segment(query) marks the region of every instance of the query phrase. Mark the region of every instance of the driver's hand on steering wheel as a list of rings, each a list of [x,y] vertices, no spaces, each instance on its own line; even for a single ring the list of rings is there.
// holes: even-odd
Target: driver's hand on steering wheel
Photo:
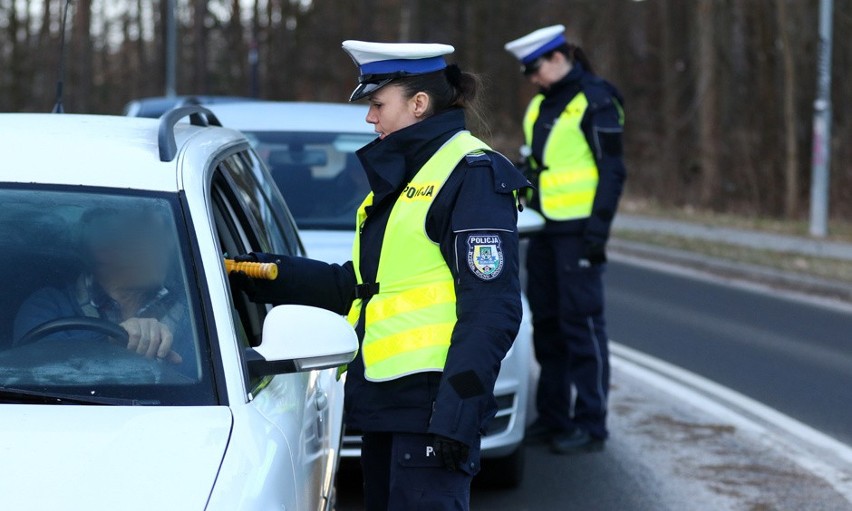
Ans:
[[[153,318],[141,318],[133,317],[119,324],[129,333],[127,349],[149,358],[156,357],[174,364],[182,363],[182,357],[171,349],[173,335],[169,327]]]

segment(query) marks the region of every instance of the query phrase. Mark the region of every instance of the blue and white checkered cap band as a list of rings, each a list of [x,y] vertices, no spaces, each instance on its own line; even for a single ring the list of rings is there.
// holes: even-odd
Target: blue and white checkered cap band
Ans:
[[[509,42],[504,45],[505,49],[513,54],[523,64],[529,64],[545,54],[559,47],[567,42],[564,36],[565,27],[561,24],[540,29],[518,39]]]

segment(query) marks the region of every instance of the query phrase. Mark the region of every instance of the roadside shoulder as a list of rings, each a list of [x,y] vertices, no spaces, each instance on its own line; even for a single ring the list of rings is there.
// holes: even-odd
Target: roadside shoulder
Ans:
[[[852,509],[852,449],[811,429],[773,410],[757,407],[747,399],[691,374],[666,367],[664,363],[613,342],[612,442],[628,457],[653,471],[655,480],[672,508],[715,509]]]

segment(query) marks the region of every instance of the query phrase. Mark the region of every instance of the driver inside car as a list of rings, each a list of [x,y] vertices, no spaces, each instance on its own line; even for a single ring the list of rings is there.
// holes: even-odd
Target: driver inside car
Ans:
[[[98,207],[87,210],[81,217],[79,228],[80,249],[85,269],[74,281],[60,288],[48,287],[37,290],[24,301],[14,321],[13,343],[18,346],[29,331],[52,320],[71,317],[86,317],[103,319],[119,325],[128,333],[127,349],[147,358],[157,358],[173,364],[180,364],[184,358],[173,349],[175,334],[187,315],[186,301],[165,285],[173,253],[174,236],[169,232],[168,218],[164,212],[152,207],[115,208]],[[50,335],[51,339],[60,336],[71,340],[98,334],[70,328]]]

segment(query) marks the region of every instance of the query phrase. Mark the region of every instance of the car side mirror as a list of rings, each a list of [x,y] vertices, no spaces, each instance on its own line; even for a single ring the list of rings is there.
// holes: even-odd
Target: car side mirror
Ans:
[[[545,223],[544,217],[536,211],[526,206],[523,211],[519,211],[517,223],[519,235],[521,237],[527,237],[540,231],[543,230]]]
[[[262,339],[260,346],[246,349],[246,360],[250,374],[254,377],[278,374],[300,372],[337,367],[353,361],[358,349],[358,341],[352,326],[341,316],[326,310],[302,305],[282,305],[273,308],[267,315],[263,325]]]

